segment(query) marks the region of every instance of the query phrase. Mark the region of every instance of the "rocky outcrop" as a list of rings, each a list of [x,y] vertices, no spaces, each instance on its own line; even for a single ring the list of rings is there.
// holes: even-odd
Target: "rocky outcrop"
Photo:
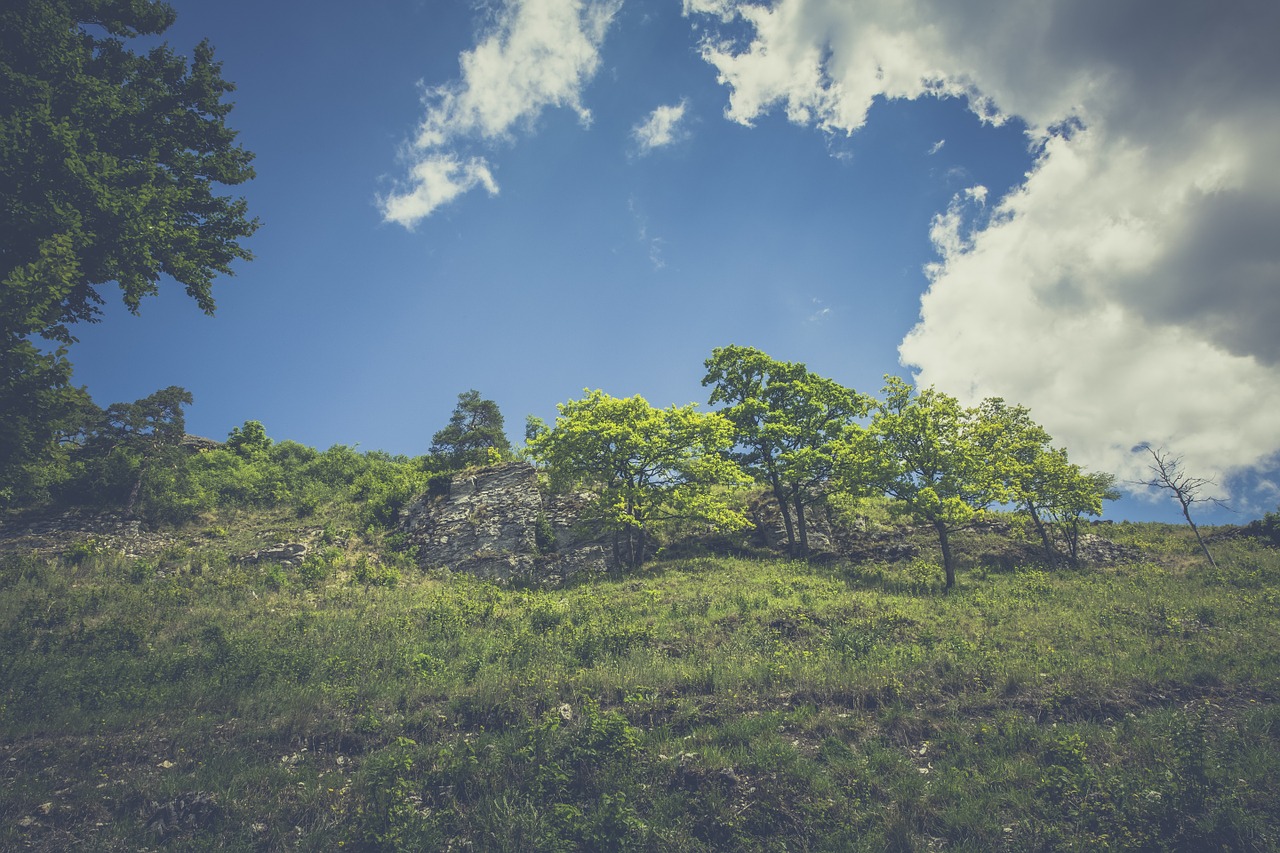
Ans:
[[[63,513],[31,515],[0,520],[0,552],[30,552],[56,554],[62,553],[77,543],[94,542],[96,547],[133,556],[149,554],[168,546],[172,542],[165,537],[146,531],[140,521],[117,514],[68,511]]]
[[[747,514],[752,523],[752,544],[774,551],[786,552],[788,545],[786,526],[776,500],[769,496],[762,495],[748,505]],[[830,519],[824,507],[816,503],[805,508],[805,525],[810,553],[828,552],[832,550],[834,535]],[[797,539],[800,533],[796,530]]]
[[[1077,546],[1077,556],[1082,563],[1097,565],[1112,565],[1140,560],[1143,556],[1142,549],[1113,542],[1095,534],[1081,532]]]
[[[224,443],[210,438],[188,434],[184,434],[179,443],[182,448],[192,453],[198,453],[218,449],[225,447]]]
[[[550,584],[584,571],[610,569],[609,553],[589,530],[584,513],[591,503],[588,495],[544,496],[539,488],[536,469],[526,462],[513,462],[454,474],[445,493],[427,493],[402,511],[400,529],[409,545],[417,546],[417,560],[425,568],[443,567],[497,580],[519,580]]]
[[[237,562],[244,564],[254,564],[262,562],[273,562],[285,567],[291,567],[301,565],[308,554],[308,547],[305,543],[292,542],[290,543],[280,543],[264,548],[253,551],[248,554],[235,558]]]

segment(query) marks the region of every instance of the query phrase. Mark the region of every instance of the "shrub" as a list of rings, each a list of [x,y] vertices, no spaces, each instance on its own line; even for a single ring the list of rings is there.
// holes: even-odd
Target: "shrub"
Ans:
[[[361,555],[352,566],[352,581],[370,586],[396,587],[402,575],[398,567],[372,560],[366,555]]]

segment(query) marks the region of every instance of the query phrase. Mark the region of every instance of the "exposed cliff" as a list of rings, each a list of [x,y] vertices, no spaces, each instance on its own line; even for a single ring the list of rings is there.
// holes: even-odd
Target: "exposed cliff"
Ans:
[[[513,462],[454,474],[446,494],[426,494],[404,509],[399,526],[408,543],[418,547],[417,560],[425,568],[444,567],[502,581],[515,579],[541,583],[555,582],[584,571],[604,571],[612,567],[611,552],[602,545],[585,515],[591,496],[580,494],[545,496],[539,487],[536,469],[526,462]]]

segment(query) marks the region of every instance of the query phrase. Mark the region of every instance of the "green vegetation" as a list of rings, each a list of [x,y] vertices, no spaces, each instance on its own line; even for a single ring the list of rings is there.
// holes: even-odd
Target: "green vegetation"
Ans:
[[[231,90],[207,41],[195,46],[190,62],[163,44],[137,55],[126,48],[127,39],[163,34],[176,17],[170,5],[148,0],[21,0],[0,7],[0,169],[0,377],[0,506],[22,503],[44,490],[48,459],[58,455],[61,438],[78,427],[75,414],[87,395],[72,386],[66,346],[74,342],[73,325],[100,318],[104,285],[118,285],[124,304],[135,313],[144,298],[157,292],[161,278],[172,278],[207,314],[213,311],[212,281],[236,260],[251,257],[239,242],[257,229],[243,200],[219,195],[220,186],[235,186],[253,177],[252,154],[235,144],[235,133],[225,123],[232,106],[222,100]],[[32,341],[34,335],[64,346],[44,353]]]
[[[449,424],[433,436],[431,454],[440,459],[447,468],[455,470],[472,466],[490,464],[510,459],[513,452],[504,430],[504,419],[496,403],[482,398],[476,390],[470,390],[460,394]]]
[[[963,407],[956,399],[933,388],[917,389],[898,377],[887,377],[882,400],[875,403],[869,425],[851,427],[846,434],[841,472],[846,492],[888,496],[919,521],[932,526],[938,538],[948,591],[956,585],[956,566],[951,539],[957,531],[981,519],[993,505],[1011,504],[1025,511],[1040,533],[1046,558],[1052,561],[1055,554],[1044,516],[1057,519],[1060,534],[1068,541],[1074,561],[1081,516],[1101,514],[1103,499],[1114,497],[1108,476],[1087,475],[1067,461],[1065,450],[1051,448],[1048,434],[1030,419],[1026,408],[1006,405],[1002,399],[989,398],[976,407]]]
[[[641,571],[558,589],[509,589],[445,572],[425,574],[370,540],[338,531],[300,567],[230,562],[250,532],[289,524],[279,511],[240,509],[209,526],[184,527],[170,549],[150,559],[128,558],[85,540],[58,557],[10,553],[0,565],[0,848],[50,850],[220,849],[483,850],[1272,850],[1280,843],[1280,633],[1275,631],[1280,552],[1254,538],[1221,539],[1216,571],[1202,562],[1189,529],[1150,524],[1110,525],[1113,540],[1145,548],[1142,562],[1055,572],[1006,560],[1018,538],[978,533],[956,539],[956,559],[971,568],[950,595],[935,557],[851,564],[705,557],[651,564]],[[904,533],[919,548],[932,541],[926,528]]]
[[[730,454],[750,477],[768,486],[782,516],[791,553],[802,558],[809,553],[805,509],[824,498],[836,465],[841,437],[854,418],[866,415],[871,403],[867,398],[813,373],[802,364],[777,361],[752,347],[731,346],[716,349],[705,363],[707,373],[701,384],[712,387],[710,402],[727,404],[721,413],[735,428],[735,443],[742,449]]]
[[[533,431],[528,453],[550,471],[553,488],[585,486],[598,492],[597,519],[613,533],[614,555],[619,563],[636,569],[649,555],[655,526],[675,520],[704,521],[714,528],[732,530],[747,526],[747,520],[730,506],[716,487],[743,483],[746,479],[726,454],[733,443],[731,424],[719,414],[696,412],[694,405],[656,409],[639,396],[626,399],[614,398],[598,390],[579,400],[558,405],[559,415],[553,428]]]

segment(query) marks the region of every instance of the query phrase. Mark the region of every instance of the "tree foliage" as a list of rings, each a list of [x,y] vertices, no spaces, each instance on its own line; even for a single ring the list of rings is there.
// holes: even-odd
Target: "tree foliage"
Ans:
[[[227,448],[244,457],[251,458],[258,456],[268,451],[274,442],[267,434],[264,426],[261,422],[254,420],[248,420],[240,427],[234,427],[228,436],[226,443]]]
[[[1090,474],[1069,461],[1066,449],[1051,447],[1052,438],[1031,416],[1027,407],[1007,404],[1002,398],[987,398],[977,408],[978,440],[983,458],[1003,482],[1004,492],[1001,500],[1014,506],[1030,518],[1041,538],[1046,556],[1052,564],[1058,556],[1048,524],[1055,521],[1067,547],[1067,556],[1073,564],[1078,562],[1079,525],[1082,517],[1102,515],[1102,501],[1119,497],[1113,488],[1114,477],[1103,474]]]
[[[87,393],[70,385],[71,367],[61,350],[51,354],[43,353],[26,341],[20,341],[12,346],[0,349],[0,507],[38,503],[49,498],[51,492],[66,476],[68,437],[82,430],[86,413],[92,406]]]
[[[778,505],[792,552],[803,557],[809,552],[805,508],[820,499],[836,464],[838,439],[854,418],[867,414],[869,399],[808,370],[804,364],[776,360],[754,348],[733,345],[713,350],[702,385],[712,387],[711,404],[726,403],[720,413],[733,425],[736,448],[730,455],[754,480],[768,486]]]
[[[448,425],[434,435],[431,450],[432,455],[441,458],[449,469],[459,469],[471,466],[488,464],[510,458],[512,453],[510,443],[505,433],[504,419],[496,403],[481,397],[478,391],[473,389],[459,394],[457,403]]]
[[[974,407],[964,407],[954,398],[933,388],[917,389],[898,377],[886,377],[886,385],[867,429],[854,428],[846,435],[841,473],[851,491],[882,493],[899,500],[907,511],[936,530],[942,552],[947,589],[954,587],[956,563],[951,547],[951,534],[981,517],[992,505],[1012,505],[1032,518],[1051,561],[1056,552],[1047,525],[1055,522],[1065,541],[1071,561],[1076,562],[1081,518],[1102,513],[1102,501],[1116,499],[1112,475],[1086,472],[1069,461],[1065,449],[1051,447],[1051,436],[1030,417],[1029,409],[989,397]]]
[[[947,590],[955,586],[955,561],[950,544],[950,534],[1008,495],[1003,480],[1003,460],[983,453],[981,421],[977,410],[965,408],[954,398],[931,387],[917,390],[899,377],[887,377],[882,400],[877,404],[868,428],[851,430],[847,437],[844,474],[851,487],[878,491],[900,500],[912,514],[935,528],[942,552]]]
[[[171,386],[131,403],[113,403],[104,410],[89,431],[81,452],[92,475],[89,491],[116,500],[120,500],[122,486],[128,488],[122,504],[126,515],[132,514],[148,472],[158,468],[183,469],[183,453],[181,442],[185,434],[185,407],[194,401],[189,391],[177,386]]]
[[[221,99],[235,88],[224,80],[209,43],[199,43],[190,62],[163,44],[137,55],[126,48],[126,38],[163,34],[176,17],[168,4],[140,0],[16,0],[0,9],[0,105],[0,195],[6,202],[0,209],[0,327],[9,338],[33,334],[70,343],[72,323],[96,320],[104,300],[99,288],[114,281],[130,310],[136,311],[143,297],[155,293],[162,275],[176,280],[205,312],[213,312],[212,279],[229,272],[232,260],[250,257],[239,241],[257,229],[243,200],[217,195],[218,185],[237,185],[253,177],[250,153],[234,143],[236,133],[224,124],[231,107]]]
[[[236,134],[224,123],[232,106],[222,100],[232,90],[206,41],[196,46],[190,61],[163,44],[136,54],[125,45],[130,38],[161,35],[175,21],[172,7],[154,0],[15,0],[0,5],[0,216],[0,437],[7,439],[0,455],[0,497],[32,496],[41,490],[41,475],[58,454],[59,436],[85,396],[70,386],[70,365],[64,349],[42,354],[29,340],[33,335],[63,344],[74,342],[73,324],[99,319],[105,285],[116,284],[131,312],[168,277],[180,284],[204,312],[213,312],[212,281],[218,274],[230,274],[232,261],[251,257],[240,242],[257,228],[243,199],[219,195],[219,187],[237,185],[253,177],[252,155],[234,142]]]
[[[585,398],[559,404],[555,426],[532,436],[529,453],[549,470],[555,488],[583,485],[597,492],[599,517],[614,533],[615,556],[618,562],[635,568],[644,560],[658,524],[673,519],[698,519],[720,529],[737,529],[746,525],[745,517],[731,508],[715,490],[718,485],[746,482],[739,469],[724,453],[733,445],[733,426],[719,414],[697,412],[694,405],[656,409],[639,395],[621,400],[598,390],[588,392]]]

